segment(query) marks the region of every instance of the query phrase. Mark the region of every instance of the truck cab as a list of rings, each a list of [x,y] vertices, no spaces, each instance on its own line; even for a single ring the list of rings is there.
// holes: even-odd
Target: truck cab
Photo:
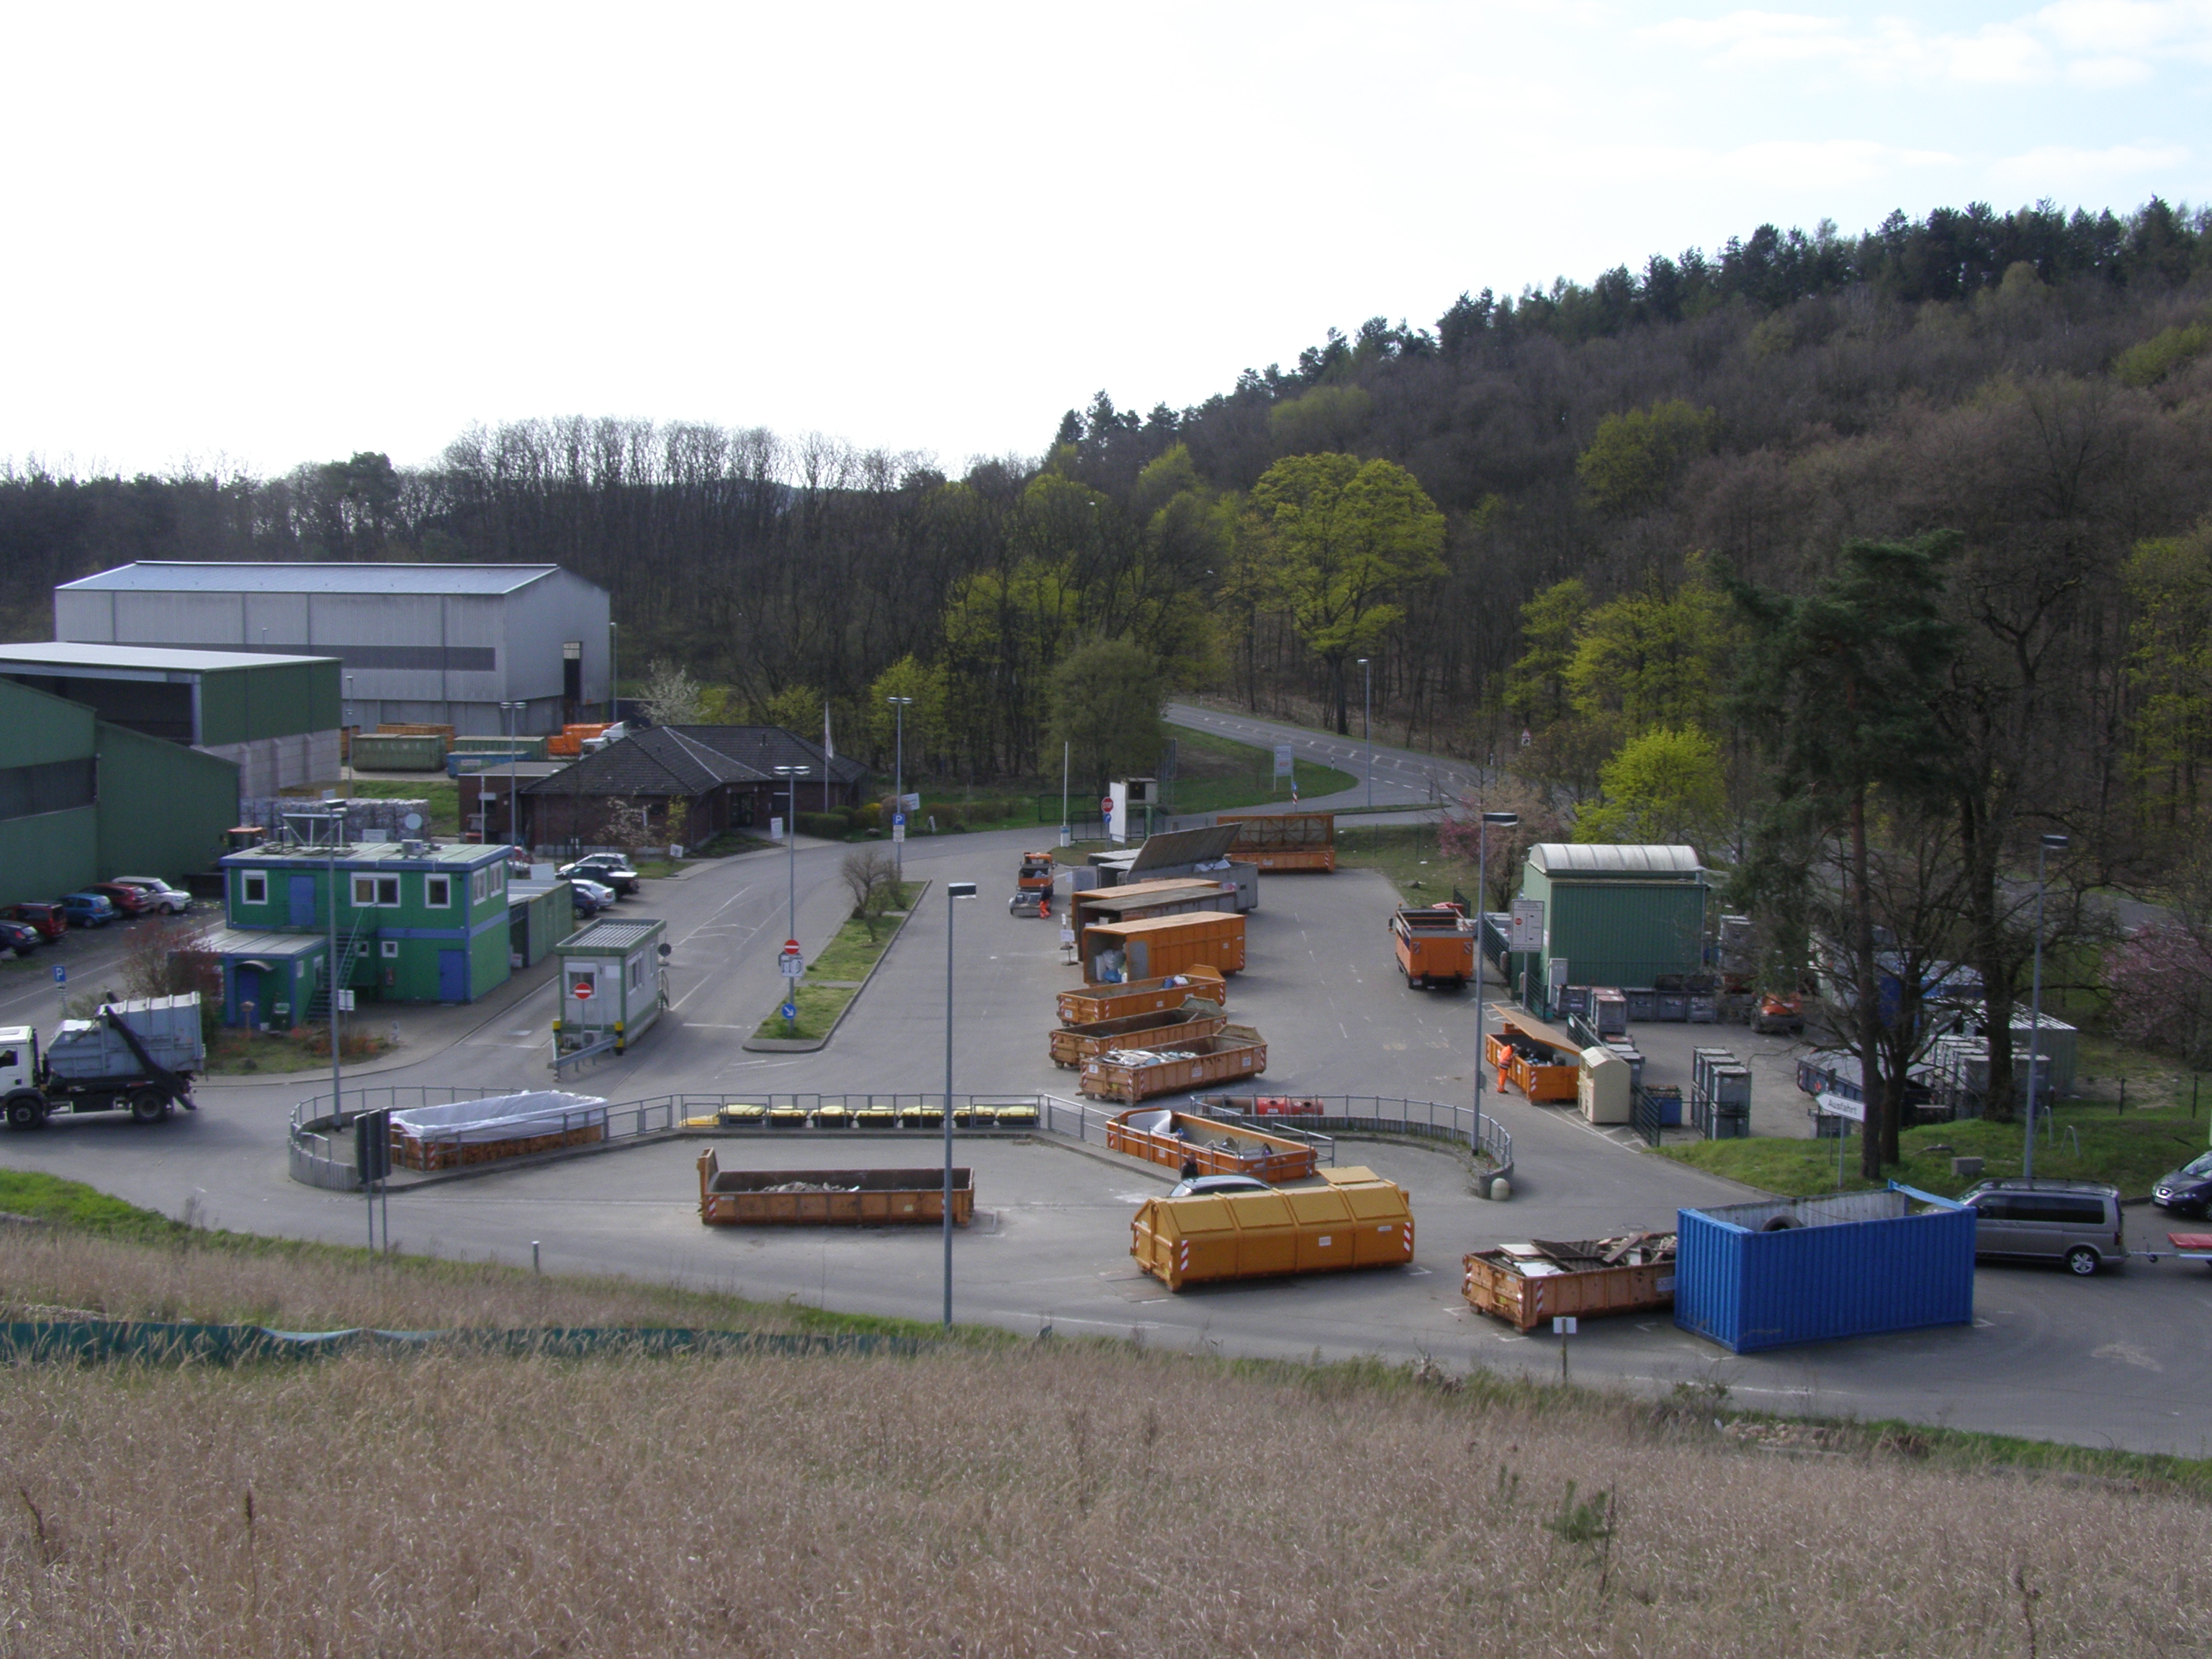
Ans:
[[[37,1032],[30,1026],[0,1027],[0,1097],[15,1095],[20,1090],[37,1090],[39,1059]]]

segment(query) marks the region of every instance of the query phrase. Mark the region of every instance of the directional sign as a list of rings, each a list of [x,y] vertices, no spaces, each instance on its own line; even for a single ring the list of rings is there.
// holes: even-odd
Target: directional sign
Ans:
[[[781,1006],[781,1017],[787,1021],[794,1021],[798,1012],[794,1002],[787,1001]]]
[[[1293,777],[1293,752],[1291,744],[1286,742],[1275,744],[1273,757],[1273,777],[1279,780]]]

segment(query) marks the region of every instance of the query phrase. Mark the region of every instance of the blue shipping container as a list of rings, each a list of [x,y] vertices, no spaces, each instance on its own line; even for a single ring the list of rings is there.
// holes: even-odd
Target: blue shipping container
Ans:
[[[1976,1214],[1956,1202],[1892,1182],[1887,1190],[1679,1211],[1675,1313],[1677,1325],[1740,1353],[1821,1340],[1947,1324],[1972,1323]]]

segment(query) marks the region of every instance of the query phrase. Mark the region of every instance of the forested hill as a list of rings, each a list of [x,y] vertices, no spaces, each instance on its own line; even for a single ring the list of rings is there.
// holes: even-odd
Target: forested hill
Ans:
[[[1761,229],[1710,258],[1693,252],[1504,299],[1470,295],[1425,328],[1370,320],[1188,410],[1123,413],[1103,394],[1066,419],[1042,460],[987,462],[951,480],[921,460],[746,430],[608,420],[546,420],[465,434],[432,465],[399,470],[373,452],[276,477],[58,478],[21,469],[0,481],[0,592],[13,638],[46,635],[52,584],[136,557],[556,560],[611,587],[629,655],[676,658],[756,712],[838,702],[858,732],[892,684],[918,692],[908,748],[939,769],[1000,775],[1038,766],[1050,669],[1086,637],[1133,639],[1175,683],[1291,708],[1332,702],[1355,658],[1372,659],[1378,712],[1399,736],[1473,753],[1559,727],[1564,773],[1592,781],[1597,752],[1627,728],[1571,660],[1591,614],[1615,601],[1676,614],[1724,568],[1788,588],[1831,568],[1844,539],[1954,528],[1967,539],[1970,577],[2061,630],[2087,699],[2073,714],[2077,757],[2117,754],[2146,694],[2124,671],[2143,608],[2123,577],[2141,544],[2186,532],[2212,508],[2212,239],[2207,219],[2154,201],[2133,213],[1942,211],[1852,237]],[[1364,502],[1382,538],[1354,556],[1357,593],[1301,547],[1319,492]]]

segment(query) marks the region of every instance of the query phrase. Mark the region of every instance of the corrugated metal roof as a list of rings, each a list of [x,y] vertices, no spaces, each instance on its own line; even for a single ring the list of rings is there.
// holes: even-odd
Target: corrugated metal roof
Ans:
[[[1691,847],[1630,844],[1578,844],[1540,843],[1532,847],[1528,855],[1529,865],[1546,874],[1655,875],[1686,876],[1698,874],[1701,868],[1696,850]]]
[[[627,950],[653,939],[665,925],[657,918],[632,921],[597,921],[562,940],[554,948],[557,951],[599,949]]]
[[[0,645],[0,667],[104,668],[146,672],[213,672],[253,667],[336,660],[330,657],[292,656],[233,651],[61,641]]]
[[[205,562],[140,561],[62,585],[58,591],[222,592],[392,594],[495,595],[515,592],[563,568],[553,564],[269,562]]]
[[[218,927],[196,937],[192,948],[221,956],[308,956],[322,951],[326,946],[325,936],[320,933],[283,933],[263,931],[243,931]]]

